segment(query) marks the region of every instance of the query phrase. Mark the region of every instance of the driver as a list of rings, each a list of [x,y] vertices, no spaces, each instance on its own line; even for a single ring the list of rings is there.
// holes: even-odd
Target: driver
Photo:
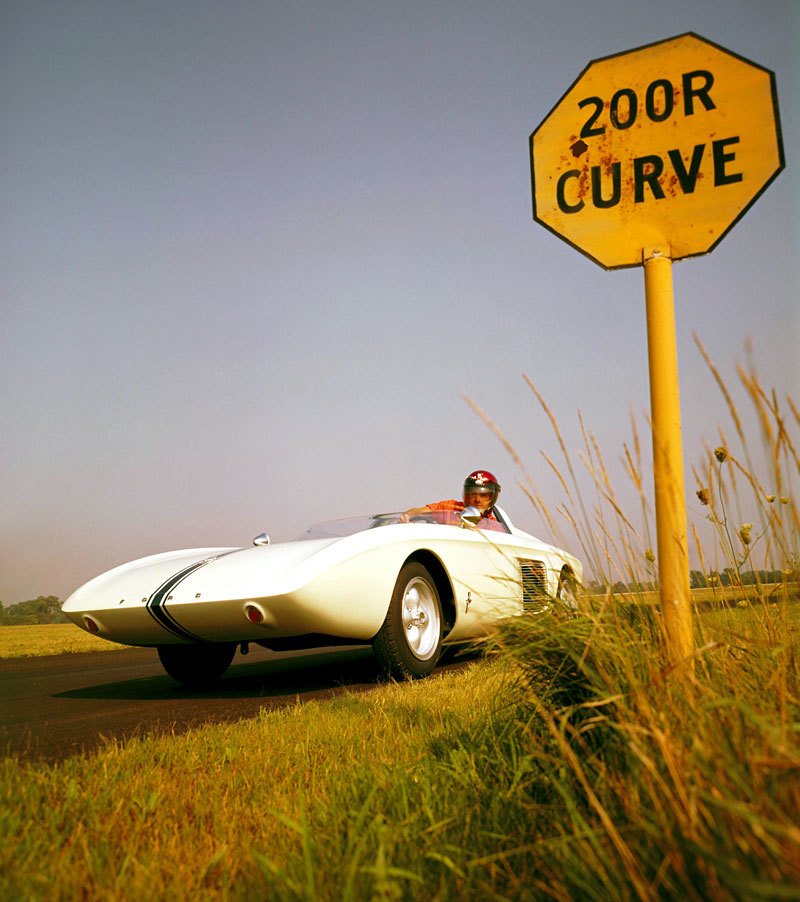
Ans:
[[[430,503],[420,507],[409,509],[399,516],[399,522],[408,522],[412,517],[438,511],[452,512],[460,514],[467,506],[476,508],[482,513],[482,520],[497,521],[494,511],[494,507],[501,490],[501,486],[493,474],[487,470],[475,470],[465,478],[463,486],[463,501],[453,499]]]

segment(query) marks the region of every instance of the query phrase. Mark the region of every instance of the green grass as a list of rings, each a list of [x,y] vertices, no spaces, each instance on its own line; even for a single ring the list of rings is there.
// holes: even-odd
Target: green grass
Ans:
[[[564,845],[536,871],[557,896],[601,898],[800,898],[800,682],[798,617],[785,605],[765,612],[736,608],[714,621],[697,623],[695,668],[680,675],[664,662],[659,614],[649,608],[597,610],[584,617],[552,617],[535,625],[519,623],[506,645],[528,674],[531,703],[548,736],[540,741],[537,763],[557,788],[561,804],[554,809],[547,830],[565,835]]]
[[[453,873],[445,863],[454,856],[467,865],[451,845],[466,832],[461,815],[445,814],[454,801],[451,791],[462,797],[469,818],[485,780],[499,779],[508,791],[514,775],[478,758],[463,739],[502,730],[509,703],[504,691],[509,677],[503,668],[479,661],[464,671],[413,684],[383,686],[372,692],[270,712],[236,725],[212,725],[183,736],[139,739],[50,767],[5,759],[0,770],[0,895],[5,899],[55,898],[176,899],[257,898],[367,898],[430,886],[431,875],[446,889]],[[503,817],[503,799],[497,795],[491,804],[498,829]],[[493,851],[508,843],[489,836],[481,848]],[[476,865],[478,875],[491,866]]]
[[[95,651],[114,651],[127,647],[93,636],[71,624],[0,625],[0,659],[7,659]]]
[[[381,686],[370,692],[268,712],[236,725],[210,725],[184,735],[136,739],[52,766],[8,759],[0,763],[0,895],[5,899],[437,899],[774,899],[800,896],[800,672],[800,630],[788,605],[769,608],[769,631],[754,609],[727,609],[711,637],[699,631],[695,677],[678,682],[663,663],[657,615],[651,608],[592,610],[578,617],[553,613],[517,620],[502,636],[503,653],[425,681]]]

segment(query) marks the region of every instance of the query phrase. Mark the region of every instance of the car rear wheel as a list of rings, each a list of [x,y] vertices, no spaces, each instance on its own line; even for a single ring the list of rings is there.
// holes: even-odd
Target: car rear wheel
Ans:
[[[202,688],[211,686],[219,680],[227,670],[233,660],[236,650],[236,644],[214,644],[198,645],[164,645],[157,648],[161,663],[168,675],[178,682],[189,687]]]
[[[373,649],[382,671],[388,676],[398,679],[411,679],[426,676],[435,668],[441,654],[442,624],[442,608],[435,582],[426,568],[418,563],[409,563],[402,568],[395,586],[384,623],[373,641]]]

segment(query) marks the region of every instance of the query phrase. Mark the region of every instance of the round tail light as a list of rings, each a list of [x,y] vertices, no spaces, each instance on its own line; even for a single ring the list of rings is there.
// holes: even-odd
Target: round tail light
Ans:
[[[245,615],[250,622],[256,624],[260,624],[264,622],[265,618],[265,613],[260,607],[254,604],[247,604],[245,607]]]
[[[98,624],[95,620],[88,616],[84,614],[83,620],[87,630],[91,633],[96,634],[100,632],[100,628]]]

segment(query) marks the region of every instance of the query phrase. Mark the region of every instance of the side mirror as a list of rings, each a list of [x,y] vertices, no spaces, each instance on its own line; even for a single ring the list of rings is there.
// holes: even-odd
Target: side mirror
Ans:
[[[270,544],[270,538],[264,531],[257,536],[253,540],[253,546],[266,546]]]
[[[466,524],[475,525],[482,519],[482,514],[480,510],[475,507],[465,507],[461,514],[462,527],[468,525]]]

